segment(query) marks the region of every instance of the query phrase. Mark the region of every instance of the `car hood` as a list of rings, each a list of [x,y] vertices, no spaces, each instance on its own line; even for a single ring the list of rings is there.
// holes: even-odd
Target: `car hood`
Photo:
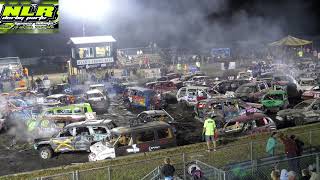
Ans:
[[[294,114],[301,113],[305,111],[304,109],[284,109],[286,110],[282,110],[277,113],[277,115],[282,116],[286,116]]]
[[[284,101],[280,100],[263,100],[261,101],[263,105],[264,106],[268,108],[271,107],[275,107],[282,106],[284,103]]]

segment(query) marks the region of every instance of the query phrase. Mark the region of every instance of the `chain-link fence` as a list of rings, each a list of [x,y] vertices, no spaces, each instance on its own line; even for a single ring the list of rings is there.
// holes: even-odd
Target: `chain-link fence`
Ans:
[[[279,162],[277,166],[282,168],[283,164],[287,161],[284,156],[284,147],[282,143],[278,142],[274,159],[271,159],[265,151],[266,143],[266,139],[261,139],[263,140],[250,141],[240,144],[227,145],[218,147],[216,152],[209,152],[205,151],[205,144],[203,144],[203,149],[192,150],[187,153],[176,153],[166,156],[161,156],[157,158],[152,158],[149,156],[145,156],[143,160],[139,161],[129,162],[125,164],[115,165],[90,169],[81,170],[63,174],[53,175],[49,177],[42,177],[42,179],[69,179],[76,180],[83,179],[87,180],[94,179],[105,179],[109,180],[118,179],[140,179],[149,174],[149,177],[154,177],[151,172],[156,170],[159,166],[161,166],[165,157],[169,157],[176,168],[176,175],[182,179],[188,179],[188,173],[187,166],[192,162],[200,162],[205,173],[212,179],[233,179],[234,174],[240,173],[240,176],[257,177],[257,176],[270,177],[271,167],[274,167],[274,162]],[[317,147],[320,147],[320,130],[314,130],[312,131],[304,132],[294,135],[305,143],[304,152],[308,154],[318,152]],[[301,162],[301,169],[310,162],[304,163],[305,158],[299,162]],[[226,175],[224,175],[224,171],[227,171]],[[267,163],[272,161],[272,163]]]
[[[319,173],[319,159],[320,155],[319,153],[315,153],[315,154],[304,155],[299,157],[291,158],[285,158],[278,160],[271,160],[267,162],[260,162],[255,160],[247,166],[244,166],[236,165],[232,167],[227,171],[226,172],[226,180],[233,179],[242,179],[253,180],[258,179],[263,180],[267,180],[271,179],[271,173],[273,170],[281,172],[284,169],[288,171],[294,171],[297,177],[296,179],[300,179],[302,175],[301,171],[304,169],[308,169],[308,168],[311,164],[315,169],[316,173]]]

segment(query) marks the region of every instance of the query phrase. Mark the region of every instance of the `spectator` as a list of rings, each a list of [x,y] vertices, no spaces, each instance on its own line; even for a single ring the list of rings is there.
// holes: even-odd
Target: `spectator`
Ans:
[[[271,176],[272,180],[280,180],[280,174],[278,170],[274,170],[271,172]]]
[[[165,180],[173,180],[173,178],[175,170],[174,166],[170,164],[170,158],[165,158],[164,160],[164,164],[165,163],[161,169],[161,173],[164,177]]]
[[[288,180],[288,171],[286,169],[282,169],[280,175],[280,180]]]
[[[316,174],[316,170],[315,165],[309,165],[309,167],[308,168],[311,173],[310,176],[311,174],[310,180],[320,180],[320,176],[317,172]]]
[[[311,178],[310,171],[307,169],[303,169],[302,172],[302,180],[309,180]]]
[[[288,180],[297,180],[296,173],[293,171],[289,171],[288,174]]]
[[[284,145],[285,147],[285,153],[289,159],[288,161],[290,170],[294,170],[296,172],[300,172],[299,170],[298,163],[296,159],[291,159],[297,157],[297,147],[295,141],[281,133],[279,136],[279,137]]]
[[[266,153],[267,152],[269,156],[274,156],[275,154],[275,150],[277,143],[276,137],[275,137],[277,133],[275,132],[273,132],[267,141],[266,149]]]
[[[290,138],[294,141],[295,141],[297,148],[297,156],[301,156],[302,155],[304,143],[300,140],[294,135],[291,135]]]
[[[216,115],[213,111],[205,121],[203,127],[203,134],[207,143],[207,151],[209,152],[211,151],[210,144],[212,141],[214,146],[214,151],[216,151],[216,140],[214,134],[215,136],[216,130],[216,124],[214,119],[212,119],[216,117]]]

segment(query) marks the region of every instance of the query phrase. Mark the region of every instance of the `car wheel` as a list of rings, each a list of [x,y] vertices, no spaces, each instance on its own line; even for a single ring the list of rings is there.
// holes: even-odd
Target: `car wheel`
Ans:
[[[303,119],[304,118],[294,118],[294,122],[296,126],[304,125],[305,123]]]
[[[53,151],[50,147],[46,146],[42,147],[41,147],[39,151],[39,154],[41,158],[46,160],[51,158],[53,155]]]

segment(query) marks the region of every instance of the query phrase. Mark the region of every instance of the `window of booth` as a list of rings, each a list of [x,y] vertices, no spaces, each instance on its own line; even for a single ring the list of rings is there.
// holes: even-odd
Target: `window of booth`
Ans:
[[[106,51],[107,53],[106,47],[96,47],[96,57],[106,57]]]
[[[81,59],[94,57],[94,50],[91,46],[89,49],[89,47],[87,48],[78,48],[78,50],[79,58]]]

